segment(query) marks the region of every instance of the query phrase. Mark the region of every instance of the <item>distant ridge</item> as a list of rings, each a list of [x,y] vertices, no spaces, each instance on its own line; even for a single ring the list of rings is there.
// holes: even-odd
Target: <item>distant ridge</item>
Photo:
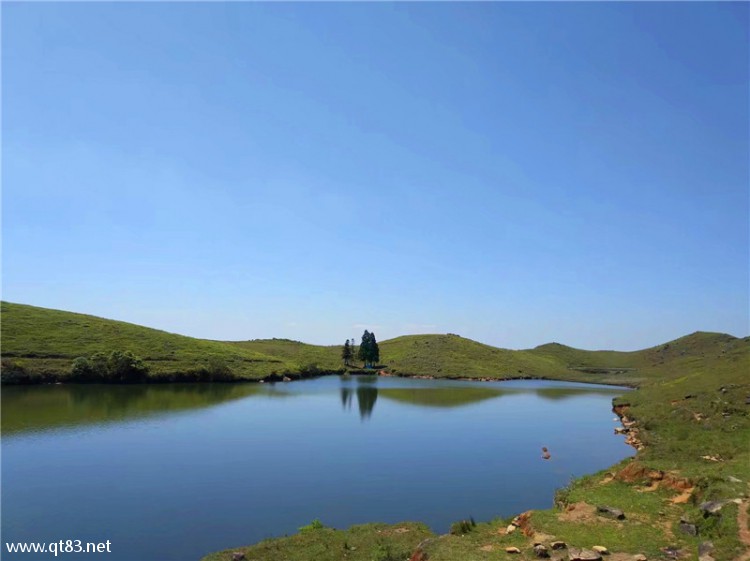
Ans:
[[[201,367],[211,360],[220,361],[230,369],[233,378],[253,380],[276,376],[343,371],[339,347],[313,345],[286,339],[263,339],[244,341],[217,341],[193,338],[133,324],[89,315],[2,301],[0,308],[2,354],[5,368],[22,368],[29,381],[65,381],[74,358],[114,350],[130,350],[144,360],[149,367],[154,381],[168,381]],[[511,350],[494,347],[455,335],[407,335],[380,342],[382,368],[398,375],[499,379],[525,377],[542,377],[555,379],[636,385],[655,375],[655,371],[670,372],[687,358],[705,359],[747,352],[750,340],[719,333],[696,332],[666,343],[638,351],[587,351],[551,342],[528,350]]]

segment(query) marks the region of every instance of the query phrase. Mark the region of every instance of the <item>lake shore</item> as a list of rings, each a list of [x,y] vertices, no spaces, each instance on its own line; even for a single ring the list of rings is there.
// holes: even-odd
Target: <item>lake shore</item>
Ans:
[[[694,559],[722,561],[745,558],[750,550],[746,529],[741,530],[740,522],[747,519],[750,478],[750,453],[746,445],[750,440],[750,385],[745,375],[750,366],[746,350],[698,362],[679,376],[664,375],[613,401],[613,411],[617,416],[637,455],[598,473],[578,478],[556,493],[553,509],[528,511],[508,518],[456,526],[456,533],[423,536],[424,527],[415,532],[409,524],[355,526],[347,530],[322,529],[302,532],[294,536],[267,540],[252,546],[234,548],[206,556],[201,561],[224,561],[243,558],[264,561],[286,557],[300,561],[331,560],[410,559],[414,561],[484,560],[499,556],[529,560],[547,556],[553,559],[607,558],[594,550],[603,546],[612,561],[636,561],[646,559]]]

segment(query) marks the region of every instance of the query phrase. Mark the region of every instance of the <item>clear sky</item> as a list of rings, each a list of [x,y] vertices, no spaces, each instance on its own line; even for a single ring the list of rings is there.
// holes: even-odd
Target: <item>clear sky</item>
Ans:
[[[584,348],[634,349],[654,345],[700,329],[748,335],[749,203],[748,135],[749,3],[727,3],[11,3],[2,2],[2,107],[3,299],[119,319],[189,335],[219,339],[283,337],[336,345],[371,328],[380,340],[407,333],[455,333],[501,347],[520,348],[556,341]]]

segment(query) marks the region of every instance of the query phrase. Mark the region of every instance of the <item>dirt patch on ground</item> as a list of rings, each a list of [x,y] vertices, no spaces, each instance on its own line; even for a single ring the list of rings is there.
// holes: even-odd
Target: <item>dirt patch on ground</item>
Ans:
[[[405,527],[400,527],[392,529],[380,530],[377,532],[384,535],[401,534],[406,533],[410,531],[410,529]]]
[[[678,473],[674,472],[666,472],[659,470],[651,469],[636,461],[632,461],[626,466],[622,470],[615,474],[614,479],[627,483],[633,483],[640,482],[644,484],[643,491],[653,491],[659,488],[665,488],[677,491],[684,492],[693,488],[692,482],[686,478],[680,477]]]
[[[566,522],[583,522],[595,520],[600,520],[600,518],[596,516],[596,507],[585,502],[579,502],[568,505],[564,512],[558,514],[558,520]]]
[[[623,553],[612,553],[607,557],[608,561],[632,561],[635,554]]]
[[[746,550],[736,561],[750,561],[750,516],[748,513],[748,508],[750,508],[750,501],[744,499],[739,506],[737,518],[739,538],[742,543],[746,548]]]
[[[598,483],[598,485],[605,485],[609,483],[615,479],[614,474],[610,473],[607,473]]]
[[[694,488],[690,487],[692,488],[687,489],[678,495],[669,500],[673,504],[686,504],[689,500],[692,495]]]
[[[494,546],[490,544],[482,546],[479,549],[480,551],[489,552],[493,551],[495,548],[495,546]]]
[[[532,541],[535,543],[542,543],[551,542],[556,540],[556,536],[539,532],[535,532],[531,537]]]

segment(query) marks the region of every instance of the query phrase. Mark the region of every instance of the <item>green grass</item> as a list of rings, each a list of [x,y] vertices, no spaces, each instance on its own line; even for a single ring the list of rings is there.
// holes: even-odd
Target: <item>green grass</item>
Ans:
[[[425,525],[410,522],[391,525],[377,523],[354,526],[346,530],[340,530],[312,525],[292,537],[269,539],[252,546],[234,548],[211,554],[203,558],[203,561],[230,561],[234,552],[243,552],[247,560],[269,560],[280,561],[284,560],[305,561],[405,561],[414,549],[424,540],[434,536]]]
[[[73,358],[115,350],[129,350],[143,359],[155,381],[172,379],[217,362],[227,365],[235,379],[254,380],[274,376],[342,370],[339,346],[319,346],[283,339],[273,339],[227,342],[197,339],[122,322],[69,312],[1,302],[2,353],[7,365],[21,366],[33,381],[66,381]],[[725,362],[747,347],[746,341],[722,334],[697,333],[657,347],[633,352],[601,351],[585,351],[553,343],[527,350],[511,350],[498,348],[454,335],[409,335],[380,342],[382,368],[398,375],[495,379],[533,377],[637,386],[665,375],[673,376],[703,368],[714,359],[721,358]]]

